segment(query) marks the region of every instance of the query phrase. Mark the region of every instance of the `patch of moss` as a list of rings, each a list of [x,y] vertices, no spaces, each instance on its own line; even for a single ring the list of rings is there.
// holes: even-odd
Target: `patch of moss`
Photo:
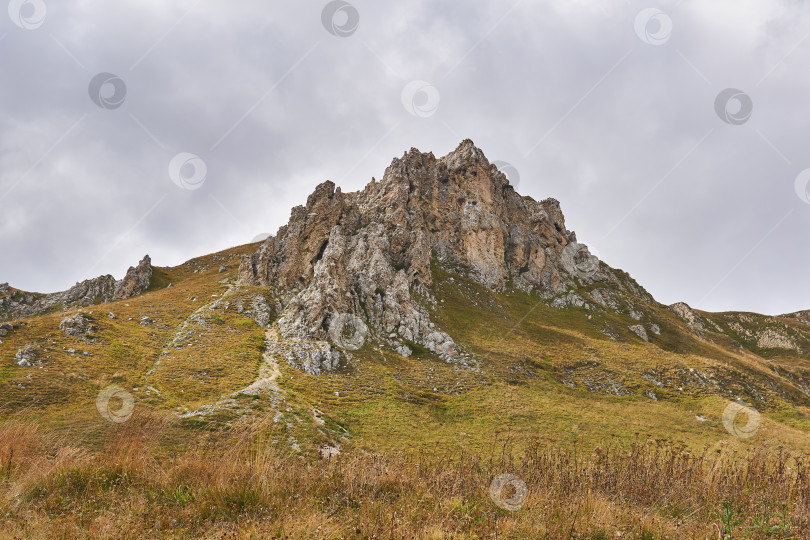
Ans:
[[[416,343],[409,341],[405,340],[404,343],[410,348],[412,352],[412,356],[416,357],[420,357],[429,354],[429,351],[422,346]]]
[[[5,382],[13,373],[15,369],[14,365],[7,364],[0,366],[0,382]]]
[[[164,289],[173,282],[167,271],[157,267],[153,267],[152,275],[146,292],[151,292]]]

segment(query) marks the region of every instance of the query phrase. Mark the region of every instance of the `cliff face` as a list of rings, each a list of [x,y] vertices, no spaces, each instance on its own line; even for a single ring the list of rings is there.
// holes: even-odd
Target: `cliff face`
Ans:
[[[436,263],[457,269],[490,289],[501,290],[510,286],[551,298],[564,293],[571,285],[622,280],[581,245],[573,232],[567,230],[559,203],[552,198],[540,202],[518,195],[505,177],[469,139],[464,141],[451,153],[441,158],[413,149],[391,163],[380,182],[373,180],[360,192],[344,193],[331,182],[321,183],[308,198],[306,206],[294,207],[289,223],[262,244],[256,253],[243,257],[239,270],[239,284],[271,286],[287,305],[279,326],[284,336],[326,339],[329,328],[340,314],[352,314],[395,345],[401,339],[421,344],[443,356],[454,357],[456,350],[451,338],[434,327],[424,307],[431,304],[431,266]]]

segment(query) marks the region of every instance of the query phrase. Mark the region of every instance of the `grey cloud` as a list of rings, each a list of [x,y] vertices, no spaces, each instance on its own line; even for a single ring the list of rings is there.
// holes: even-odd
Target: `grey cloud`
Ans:
[[[627,270],[663,302],[683,301],[711,310],[742,309],[775,313],[810,308],[810,295],[803,286],[810,263],[810,208],[793,192],[795,175],[810,165],[804,149],[810,113],[807,103],[808,7],[791,2],[659,2],[653,5],[672,18],[672,36],[660,46],[643,43],[634,32],[634,18],[644,6],[620,2],[602,6],[581,2],[520,3],[403,1],[395,4],[354,0],[361,22],[350,37],[332,36],[323,26],[320,13],[327,2],[91,2],[49,2],[46,21],[36,30],[22,30],[6,18],[0,24],[0,59],[4,73],[0,99],[0,278],[27,290],[53,291],[95,274],[122,273],[148,251],[156,264],[169,264],[252,240],[258,233],[275,231],[316,184],[328,177],[348,190],[359,189],[373,176],[380,177],[391,158],[414,146],[442,155],[470,136],[491,159],[512,163],[520,173],[520,191],[536,198],[558,197],[571,227],[610,264]],[[179,188],[168,178],[169,161],[181,151],[200,155],[209,170],[203,187],[191,192]],[[716,94],[729,87],[741,89],[753,99],[752,118],[738,127],[721,122],[714,110]],[[408,114],[401,102],[401,90],[412,80],[429,81],[441,97],[436,113],[424,119]],[[126,101],[114,111],[98,107],[88,96],[88,84],[100,72],[116,74],[127,84]]]

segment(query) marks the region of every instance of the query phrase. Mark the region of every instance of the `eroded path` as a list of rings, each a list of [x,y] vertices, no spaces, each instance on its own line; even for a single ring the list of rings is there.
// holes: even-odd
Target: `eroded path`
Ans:
[[[238,414],[248,413],[244,403],[237,400],[241,396],[267,396],[270,400],[273,423],[285,426],[288,446],[296,452],[301,452],[301,446],[297,437],[303,435],[307,441],[316,430],[331,441],[327,444],[320,444],[317,450],[323,458],[330,458],[339,455],[341,451],[341,445],[338,441],[345,433],[332,433],[322,417],[323,413],[309,404],[295,404],[288,402],[286,392],[278,385],[281,375],[279,360],[283,341],[279,333],[278,327],[274,325],[265,330],[265,348],[259,368],[258,377],[250,385],[226,395],[214,403],[201,406],[194,410],[179,415],[183,418],[196,417],[204,417],[219,411],[230,410]],[[311,418],[308,428],[306,418]],[[305,411],[306,415],[298,415]]]
[[[280,412],[281,405],[284,400],[284,393],[278,385],[277,381],[281,374],[279,364],[273,353],[279,338],[277,327],[273,326],[265,330],[265,351],[262,356],[262,361],[260,365],[257,379],[248,386],[225,395],[215,403],[204,405],[192,411],[188,411],[180,415],[184,418],[209,415],[220,410],[229,409],[233,410],[239,408],[236,398],[241,395],[248,395],[252,396],[269,395],[273,407],[277,412],[276,420],[282,416]]]
[[[281,392],[276,381],[281,374],[278,362],[272,352],[279,339],[277,327],[273,326],[265,331],[265,343],[266,347],[263,356],[263,362],[260,366],[259,373],[259,377],[251,384],[243,389],[233,393],[232,395],[242,394],[251,395],[257,395],[271,392],[277,395]]]

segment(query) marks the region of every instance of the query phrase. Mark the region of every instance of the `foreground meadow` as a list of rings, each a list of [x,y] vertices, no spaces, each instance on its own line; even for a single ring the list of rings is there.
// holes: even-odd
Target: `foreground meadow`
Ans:
[[[758,446],[743,452],[736,450],[689,451],[681,444],[660,440],[642,440],[626,445],[608,442],[591,450],[529,441],[525,444],[507,442],[487,453],[433,452],[375,454],[356,449],[330,458],[296,455],[271,444],[267,423],[248,420],[223,430],[204,433],[179,445],[171,440],[172,425],[157,417],[138,414],[112,432],[105,443],[94,449],[26,422],[8,421],[0,429],[0,532],[4,538],[477,538],[807,538],[810,534],[810,469],[804,459],[779,448]]]

